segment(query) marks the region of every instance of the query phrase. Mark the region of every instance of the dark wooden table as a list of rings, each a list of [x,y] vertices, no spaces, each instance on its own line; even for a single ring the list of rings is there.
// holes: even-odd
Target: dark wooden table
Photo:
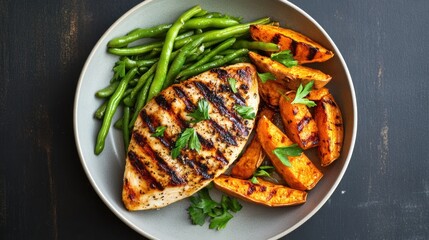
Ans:
[[[85,61],[95,43],[111,24],[140,0],[120,1],[109,0],[99,1],[66,0],[50,1],[0,0],[0,6],[0,151],[1,155],[0,174],[0,239],[143,239],[138,234],[118,219],[100,199],[91,186],[82,168],[75,146],[72,122],[72,113],[75,90],[79,75]],[[374,1],[370,0],[352,1],[314,1],[292,0],[315,18],[333,38],[348,64],[355,86],[359,112],[358,134],[354,154],[344,178],[331,198],[317,214],[284,239],[429,239],[429,151],[427,146],[429,133],[429,69],[428,65],[429,39],[429,0],[416,0]]]

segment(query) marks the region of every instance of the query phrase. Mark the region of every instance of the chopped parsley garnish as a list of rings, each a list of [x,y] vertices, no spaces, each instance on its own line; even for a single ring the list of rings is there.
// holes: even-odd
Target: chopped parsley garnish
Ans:
[[[271,54],[271,59],[276,61],[286,66],[287,67],[292,67],[298,65],[298,61],[294,59],[292,54],[290,50],[285,50],[280,52]]]
[[[256,113],[254,111],[252,107],[247,106],[235,105],[234,108],[241,117],[245,119],[250,119],[250,120],[255,118],[256,117]]]
[[[158,126],[155,130],[155,132],[150,136],[155,137],[160,137],[164,136],[164,131],[165,133],[166,126]]]
[[[241,210],[242,206],[237,199],[224,195],[222,195],[221,202],[219,203],[213,200],[210,195],[207,187],[201,190],[195,195],[190,197],[191,205],[187,210],[191,220],[192,224],[203,226],[207,219],[209,220],[209,228],[212,229],[220,230],[225,228],[229,220],[233,219],[233,215],[229,212],[237,212]]]
[[[210,119],[209,114],[209,106],[207,100],[203,99],[200,99],[197,104],[198,106],[196,110],[188,115],[189,116],[193,118],[193,119],[188,122],[192,123],[196,123],[201,121]]]
[[[196,132],[194,128],[186,128],[181,134],[177,140],[174,147],[171,152],[172,158],[177,158],[180,154],[180,152],[182,149],[187,147],[192,150],[196,150],[198,153],[201,149],[201,145]]]
[[[291,167],[291,164],[288,158],[290,156],[300,156],[302,152],[302,149],[296,144],[292,144],[292,145],[284,147],[278,147],[273,150],[273,153],[279,158],[283,165],[288,166],[286,167]]]
[[[230,86],[233,93],[237,93],[236,83],[236,79],[232,78],[228,78],[228,82]]]
[[[274,169],[274,167],[272,166],[260,166],[255,172],[250,180],[252,183],[257,184],[260,182],[257,179],[257,177],[269,177],[271,176],[269,172],[270,171]]]
[[[301,83],[296,92],[296,95],[294,99],[291,103],[294,104],[294,103],[303,104],[307,105],[308,107],[312,107],[316,106],[316,103],[313,101],[309,100],[306,98],[305,98],[309,93],[311,90],[314,83],[314,81],[312,81],[308,83],[303,87]]]
[[[121,60],[117,62],[116,61],[115,67],[113,69],[114,73],[113,80],[117,80],[124,77],[126,73],[126,71],[125,62]]]
[[[276,80],[274,75],[271,73],[269,72],[265,72],[267,73],[258,73],[259,78],[260,78],[262,83],[266,83],[269,80]]]

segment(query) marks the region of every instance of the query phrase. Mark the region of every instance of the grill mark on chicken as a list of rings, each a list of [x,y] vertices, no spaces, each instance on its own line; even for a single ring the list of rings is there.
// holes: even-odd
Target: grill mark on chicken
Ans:
[[[169,110],[171,109],[171,105],[165,98],[162,94],[159,95],[155,97],[155,102],[162,108],[168,111]]]
[[[181,185],[186,183],[184,179],[183,179],[172,169],[170,167],[165,161],[164,159],[160,157],[158,153],[148,145],[144,136],[137,132],[134,132],[133,136],[136,140],[137,143],[145,153],[149,156],[150,156],[150,159],[155,160],[160,169],[162,169],[170,178],[169,184],[174,186]]]
[[[224,165],[227,165],[228,163],[227,159],[224,156],[218,149],[216,152],[216,154],[215,159],[219,161]]]
[[[231,86],[228,84],[221,84],[219,87],[221,92],[232,92],[233,94],[231,96],[234,100],[235,103],[244,106],[246,104],[244,99],[237,90],[237,93],[233,93]],[[243,86],[244,84],[240,85]]]
[[[156,131],[155,124],[152,117],[148,115],[146,111],[144,110],[142,110],[140,114],[140,116],[143,120],[143,124],[145,124],[149,129],[151,133],[154,133]],[[161,137],[156,137],[164,146],[171,150],[173,146],[172,145],[170,140],[164,136],[159,136]]]
[[[213,174],[209,174],[208,171],[209,169],[207,165],[198,161],[193,161],[191,157],[190,159],[188,156],[179,155],[181,156],[178,156],[178,160],[182,162],[191,168],[200,176],[204,179],[206,180],[211,179],[213,178]]]
[[[246,136],[249,134],[248,130],[240,120],[238,116],[233,112],[232,112],[224,105],[224,101],[212,91],[209,89],[207,85],[202,82],[196,81],[194,83],[204,97],[214,105],[219,111],[222,115],[224,115],[229,118],[229,120],[233,123],[234,127],[238,130],[239,134],[242,135]]]
[[[221,79],[222,80],[226,80],[228,76],[228,72],[226,70],[218,68],[215,68],[211,70],[210,71],[217,74],[217,77]]]
[[[140,157],[134,151],[130,150],[129,152],[128,150],[128,155],[129,161],[134,170],[136,170],[139,175],[146,181],[151,188],[160,190],[164,190],[164,187],[158,182],[155,179],[147,170],[144,165],[141,161]]]
[[[237,146],[237,143],[234,137],[227,131],[215,121],[211,119],[209,121],[212,127],[218,132],[220,137],[226,142],[231,145],[236,146]]]
[[[156,129],[155,128],[152,122],[152,120],[148,114],[147,113],[145,109],[143,109],[140,113],[140,117],[141,117],[143,121],[149,129],[151,133],[155,132]]]
[[[186,110],[190,112],[195,111],[196,107],[189,98],[183,90],[178,86],[173,86],[173,89],[179,98],[185,103],[186,109]]]

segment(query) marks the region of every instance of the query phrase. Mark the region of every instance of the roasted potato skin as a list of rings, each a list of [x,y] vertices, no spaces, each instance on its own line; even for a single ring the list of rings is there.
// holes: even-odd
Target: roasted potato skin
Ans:
[[[282,81],[273,80],[269,80],[263,84],[259,78],[258,83],[258,89],[260,96],[265,103],[274,108],[279,106],[279,101],[282,94],[287,91],[288,88],[287,88],[286,84]]]
[[[231,176],[242,179],[248,179],[252,177],[254,173],[264,160],[266,155],[261,145],[257,136],[255,135],[240,158],[237,160],[236,164],[232,167],[231,172]],[[274,115],[274,111],[268,108],[264,108],[258,112],[258,116],[265,116],[270,119],[272,119]]]
[[[318,150],[319,155],[321,162],[321,166],[325,167],[329,165],[337,159],[340,155],[343,143],[343,134],[344,136],[343,121],[341,111],[338,105],[331,94],[326,94],[328,95],[323,96],[321,100],[317,102],[314,112],[314,117],[318,127],[319,131],[319,136],[320,140]]]
[[[276,44],[280,47],[280,51],[287,50],[291,51],[295,59],[301,64],[316,62],[323,62],[328,60],[334,56],[333,52],[325,48],[311,39],[293,30],[276,26],[268,25],[251,25],[250,28],[251,37],[256,41],[270,42]]]
[[[280,113],[285,129],[286,135],[294,142],[298,144],[301,148],[305,150],[314,147],[318,146],[319,142],[318,129],[317,125],[309,109],[306,105],[302,104],[292,103],[295,97],[296,93],[294,92],[290,92],[280,98],[279,110],[280,108]]]
[[[254,137],[251,142],[248,146],[243,154],[236,163],[231,170],[231,176],[242,179],[247,179],[251,178],[256,170],[261,164],[266,156],[264,151],[257,137]]]
[[[220,190],[228,194],[246,201],[264,205],[271,207],[278,207],[302,204],[306,202],[307,193],[304,191],[293,189],[285,186],[272,183],[257,177],[259,183],[255,184],[248,180],[240,179],[225,175],[222,175],[214,179],[214,186]]]
[[[299,65],[291,67],[287,67],[280,63],[275,61],[270,58],[251,51],[248,55],[251,60],[256,66],[259,72],[268,72],[272,73],[275,77],[277,81],[283,82],[288,89],[295,90],[299,87],[300,83],[304,85],[314,80],[313,88],[318,89],[324,87],[332,78],[330,75],[326,74],[319,70]]]
[[[322,87],[323,88],[316,89],[312,89],[306,97],[309,100],[314,101],[318,101],[322,99],[322,97],[330,93],[328,88]]]
[[[258,120],[256,131],[260,142],[263,148],[270,159],[277,172],[278,172],[290,187],[299,190],[311,190],[318,182],[322,178],[323,174],[309,159],[303,152],[300,156],[288,157],[291,167],[285,166],[272,151],[278,147],[283,147],[292,145],[293,143],[281,130],[268,119],[263,116]]]

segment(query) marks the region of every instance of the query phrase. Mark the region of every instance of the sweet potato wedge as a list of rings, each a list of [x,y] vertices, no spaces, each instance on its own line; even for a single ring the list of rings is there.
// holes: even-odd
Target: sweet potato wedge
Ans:
[[[318,130],[317,125],[310,112],[307,106],[303,104],[292,103],[295,97],[296,93],[294,92],[289,92],[283,97],[281,97],[279,104],[280,113],[285,129],[286,134],[291,140],[299,145],[299,147],[305,150],[313,147],[318,146],[319,142]]]
[[[250,33],[252,38],[257,41],[270,42],[278,44],[281,50],[290,50],[296,60],[301,64],[315,62],[323,62],[333,57],[334,55],[333,51],[328,50],[322,46],[306,36],[290,29],[282,28],[277,26],[263,25],[250,25]]]
[[[317,89],[324,87],[332,78],[330,75],[326,74],[319,70],[299,65],[291,67],[287,67],[280,63],[275,61],[270,58],[251,51],[249,52],[249,56],[251,60],[256,66],[259,72],[268,72],[272,73],[275,77],[277,81],[283,81],[287,88],[294,90],[298,88],[301,83],[304,85],[311,81],[315,81],[313,87]]]
[[[263,84],[261,80],[258,80],[258,89],[260,96],[264,102],[273,107],[278,107],[279,105],[279,100],[282,94],[282,93],[286,92],[288,88],[287,88],[285,83],[282,81],[273,80],[269,80]]]
[[[291,166],[289,167],[284,165],[280,160],[273,152],[278,147],[290,146],[294,143],[276,126],[269,120],[263,116],[258,120],[256,132],[260,142],[263,148],[270,159],[277,172],[278,172],[291,188],[302,190],[309,190],[313,188],[322,177],[323,173],[314,165],[304,153],[301,153],[300,156],[292,157],[288,157]]]
[[[323,87],[319,89],[312,89],[306,97],[309,100],[314,101],[318,101],[322,99],[322,97],[330,93],[328,88]]]
[[[272,207],[278,207],[302,204],[306,202],[307,193],[304,191],[293,189],[285,186],[272,183],[257,177],[259,183],[255,184],[250,181],[236,178],[225,175],[222,175],[214,179],[214,186],[220,190],[228,194],[241,199],[247,201]]]
[[[339,157],[343,143],[343,133],[344,135],[342,115],[339,107],[331,94],[329,94],[324,96],[321,100],[317,102],[317,106],[315,108],[314,117],[318,127],[319,131],[319,137],[320,141],[319,144],[318,151],[321,161],[321,165],[325,167],[329,165]]]
[[[263,161],[266,155],[257,137],[254,137],[251,142],[248,146],[243,154],[236,163],[231,170],[231,176],[242,179],[247,179],[251,178],[253,174]]]
[[[248,179],[252,177],[254,173],[264,160],[266,155],[261,145],[257,136],[254,136],[250,143],[247,147],[245,151],[234,166],[232,167],[231,172],[231,176],[242,179]],[[270,119],[272,119],[275,112],[267,108],[263,108],[258,114],[258,116],[265,116]]]

